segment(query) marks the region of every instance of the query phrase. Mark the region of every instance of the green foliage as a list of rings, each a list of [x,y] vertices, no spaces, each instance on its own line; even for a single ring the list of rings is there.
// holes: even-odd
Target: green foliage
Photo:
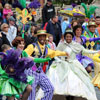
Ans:
[[[71,4],[71,0],[54,0],[53,3],[54,4],[60,5],[64,4],[69,5],[67,4]]]
[[[88,4],[86,3],[91,4],[93,0],[53,0],[53,3],[56,4],[62,5],[63,4],[69,5],[73,3],[79,4],[84,3]]]

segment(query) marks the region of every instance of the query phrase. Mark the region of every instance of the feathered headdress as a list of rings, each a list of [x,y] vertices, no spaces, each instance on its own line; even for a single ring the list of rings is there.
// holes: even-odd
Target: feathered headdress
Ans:
[[[25,8],[26,8],[26,0],[15,0],[12,6],[14,7],[12,8],[20,8],[21,10]]]
[[[17,7],[21,9],[21,10],[25,8],[27,8],[26,5],[26,0],[15,0],[14,4],[13,2],[13,7],[16,8]],[[37,0],[33,0],[28,6],[28,8],[32,8],[36,9],[40,7],[41,6],[39,1]]]
[[[11,77],[15,79],[16,80],[21,81],[26,83],[27,82],[27,78],[24,72],[24,70],[29,68],[33,66],[34,64],[34,63],[31,59],[27,58],[22,58],[20,57],[22,52],[20,50],[16,50],[13,49],[9,50],[8,49],[7,54],[1,53],[0,52],[1,64],[2,68],[5,69],[6,73],[8,73],[9,77]]]
[[[39,1],[37,0],[33,0],[29,5],[29,6],[27,7],[36,9],[39,8],[41,6]]]
[[[73,3],[71,4],[74,9],[77,5],[76,3],[75,3]]]
[[[81,3],[81,4],[85,10],[86,17],[89,18],[90,18],[93,13],[94,15],[95,10],[99,7],[95,6],[91,6],[88,8],[85,3]]]
[[[20,4],[18,0],[15,0],[13,4],[12,5],[13,8],[17,8],[16,7],[20,9],[21,11],[23,8],[21,4]]]

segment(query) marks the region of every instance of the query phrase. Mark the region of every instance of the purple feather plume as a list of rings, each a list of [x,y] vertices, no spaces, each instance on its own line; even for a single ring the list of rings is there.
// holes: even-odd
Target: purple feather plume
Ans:
[[[77,5],[78,4],[73,3],[71,4],[74,9]]]
[[[1,60],[6,58],[6,54],[2,52],[0,52],[0,58]]]
[[[34,63],[31,59],[27,58],[21,58],[21,60],[20,58],[14,68],[16,73],[16,76],[20,76],[20,80],[23,82],[26,82],[26,75],[24,73],[25,69],[27,69],[33,66],[34,64]],[[16,77],[15,78],[16,80]]]
[[[21,4],[20,4],[18,0],[15,0],[13,4],[12,5],[13,8],[20,8],[22,11],[24,9]]]
[[[29,5],[29,6],[27,7],[36,9],[39,8],[41,6],[39,1],[37,0],[33,0]]]
[[[21,58],[20,57],[22,52],[20,50],[16,50],[12,49],[7,51],[7,55],[1,60],[1,65],[6,67],[5,71],[6,69],[6,73],[8,73],[9,77],[11,77],[15,79],[16,80],[21,81],[26,83],[27,82],[27,78],[24,72],[25,70],[26,69],[27,69],[33,66],[34,64],[33,60],[29,58],[23,58],[25,57]],[[13,71],[11,72],[10,68],[11,69],[12,67]]]
[[[1,60],[3,61],[1,62],[2,66],[4,66],[11,63],[14,64],[15,64],[21,54],[21,51],[20,50],[16,50],[12,49],[7,51],[7,56]]]

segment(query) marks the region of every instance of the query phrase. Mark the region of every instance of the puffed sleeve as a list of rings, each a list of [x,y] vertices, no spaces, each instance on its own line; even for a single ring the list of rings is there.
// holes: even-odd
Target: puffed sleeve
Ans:
[[[34,51],[34,47],[31,43],[24,51],[30,56],[31,56]]]
[[[63,42],[60,42],[57,47],[56,50],[65,51],[63,50],[67,47],[66,46],[65,47]]]
[[[81,47],[80,47],[82,51],[83,55],[84,53],[87,54],[91,54],[98,53],[98,51],[85,49],[81,44]]]
[[[58,51],[60,50],[52,50],[48,48],[48,55],[46,56],[50,56],[48,57],[53,58],[57,56],[66,56],[66,52]]]

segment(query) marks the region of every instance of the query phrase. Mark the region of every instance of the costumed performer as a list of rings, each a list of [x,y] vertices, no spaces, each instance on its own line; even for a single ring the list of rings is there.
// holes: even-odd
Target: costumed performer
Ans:
[[[47,75],[54,87],[54,95],[58,95],[71,96],[66,99],[71,100],[69,99],[74,100],[71,98],[74,98],[75,96],[75,98],[79,97],[83,100],[85,99],[88,100],[97,100],[97,99],[94,87],[91,82],[91,79],[89,75],[80,62],[76,59],[76,55],[80,53],[80,52],[87,53],[96,53],[100,51],[93,51],[85,49],[83,46],[78,43],[74,41],[72,41],[73,35],[72,31],[67,31],[64,36],[65,38],[65,39],[64,43],[60,43],[57,48],[57,49],[68,53],[69,55],[69,57],[68,58],[60,56],[62,57],[58,58],[58,56],[56,59],[50,67],[49,72],[48,70]],[[40,100],[43,92],[40,90],[39,92],[36,100]],[[76,100],[78,99],[74,99]]]
[[[19,94],[22,93],[23,93],[22,98],[22,100],[27,100],[28,97],[30,92],[31,92],[32,89],[31,88],[32,80],[35,78],[33,77],[26,76],[26,73],[25,75],[24,70],[28,69],[28,68],[33,66],[35,61],[35,63],[40,63],[45,62],[49,60],[50,60],[50,58],[44,59],[46,60],[39,58],[34,58],[33,60],[29,58],[19,58],[19,56],[28,57],[27,52],[26,54],[23,50],[23,54],[21,51],[24,46],[23,47],[24,43],[23,45],[24,42],[22,38],[20,37],[16,37],[14,41],[16,41],[16,43],[14,42],[16,44],[17,48],[17,50],[13,50],[13,49],[9,51],[7,51],[7,56],[8,57],[3,57],[5,58],[1,61],[1,65],[4,66],[5,66],[5,63],[7,67],[3,70],[1,66],[0,69],[0,86],[3,86],[1,87],[0,88],[0,94],[8,96],[8,100],[14,100],[14,95],[17,98],[19,98]],[[6,54],[2,53],[0,54],[5,56]],[[24,90],[27,85],[27,87],[25,91]],[[5,70],[8,72],[3,71]],[[29,83],[30,85],[28,85]],[[4,51],[5,53],[5,50]],[[27,77],[29,78],[26,78]],[[26,82],[27,81],[29,82]]]
[[[48,36],[48,32],[47,34],[46,30],[38,30],[36,35],[38,40],[37,42],[29,45],[25,50],[26,53],[27,51],[27,54],[33,57],[40,58],[44,58],[49,56],[50,58],[54,58],[56,56],[67,56],[69,55],[65,52],[57,51],[49,49],[45,44],[46,40],[46,36]],[[37,69],[32,71],[31,68],[28,72],[28,75],[35,76],[35,83],[33,83],[32,88],[33,89],[31,94],[29,98],[29,100],[35,100],[35,95],[36,97],[35,93],[37,85],[39,85],[42,90],[43,90],[45,95],[44,96],[41,100],[52,100],[53,93],[54,89],[50,81],[45,74],[42,69],[43,65],[44,64],[40,64],[36,65],[36,67]]]
[[[99,88],[100,90],[100,69],[99,71],[100,68],[99,66],[98,72],[95,77],[94,77],[92,81],[93,85]],[[100,67],[100,54],[99,55],[98,53],[93,56],[94,61],[98,62]]]
[[[82,35],[85,36],[87,38],[97,38],[98,37],[95,32],[95,30],[97,26],[95,22],[91,21],[90,21],[88,25],[88,32],[85,34]],[[98,44],[100,41],[88,41],[85,43],[85,47],[88,49],[93,50],[97,49],[98,45]],[[96,75],[98,72],[98,68],[99,70],[98,65],[99,67],[98,62],[94,62],[94,67],[95,65],[94,70]],[[93,54],[83,54],[89,57],[93,60],[92,57],[93,59]]]
[[[24,50],[25,44],[25,42],[23,38],[19,36],[17,36],[12,42],[13,47],[16,49],[20,49],[22,52],[21,56],[24,57],[29,57],[33,59],[35,58],[29,56]],[[49,56],[48,58],[42,58],[44,59],[40,58],[37,58],[35,62],[39,63],[43,63],[49,61],[50,60]]]
[[[95,12],[95,10],[99,7],[92,5],[91,4],[88,8],[87,5],[85,3],[81,3],[81,6],[84,8],[86,17],[85,20],[85,21],[82,26],[83,27],[85,31],[84,32],[85,35],[88,30],[87,26],[88,26],[89,21],[91,18],[91,17]]]
[[[7,53],[8,54],[6,54],[2,52],[0,54],[1,61],[0,62],[0,68],[1,66],[0,71],[0,95],[3,95],[8,96],[8,100],[14,100],[15,96],[16,98],[20,98],[19,94],[23,93],[22,98],[22,100],[27,100],[28,97],[32,89],[30,84],[32,84],[32,83],[34,80],[34,78],[30,77],[26,77],[25,73],[24,75],[24,70],[30,67],[32,67],[33,63],[34,64],[33,60],[32,60],[28,58],[20,58],[21,52],[22,51],[18,50],[10,49],[12,50],[8,50]]]
[[[87,38],[83,36],[81,36],[82,34],[83,29],[81,25],[76,25],[73,29],[73,31],[75,35],[73,39],[75,41],[79,43],[84,46],[85,46],[85,44],[87,41],[92,42],[93,41],[94,42],[100,40],[100,38]],[[92,59],[88,58],[90,57],[84,56],[83,57],[82,52],[80,52],[80,53],[76,55],[76,56],[79,61],[84,67],[87,71],[89,74],[91,72],[93,67],[94,67],[94,63],[93,63]]]
[[[98,37],[95,32],[95,30],[97,26],[95,22],[93,21],[91,21],[89,22],[87,28],[88,26],[88,31],[84,34],[81,35],[85,37],[88,38],[97,38]],[[85,46],[86,46],[87,49],[94,50],[96,49],[96,45],[98,45],[96,43],[100,41],[95,42],[91,41],[87,41]]]

